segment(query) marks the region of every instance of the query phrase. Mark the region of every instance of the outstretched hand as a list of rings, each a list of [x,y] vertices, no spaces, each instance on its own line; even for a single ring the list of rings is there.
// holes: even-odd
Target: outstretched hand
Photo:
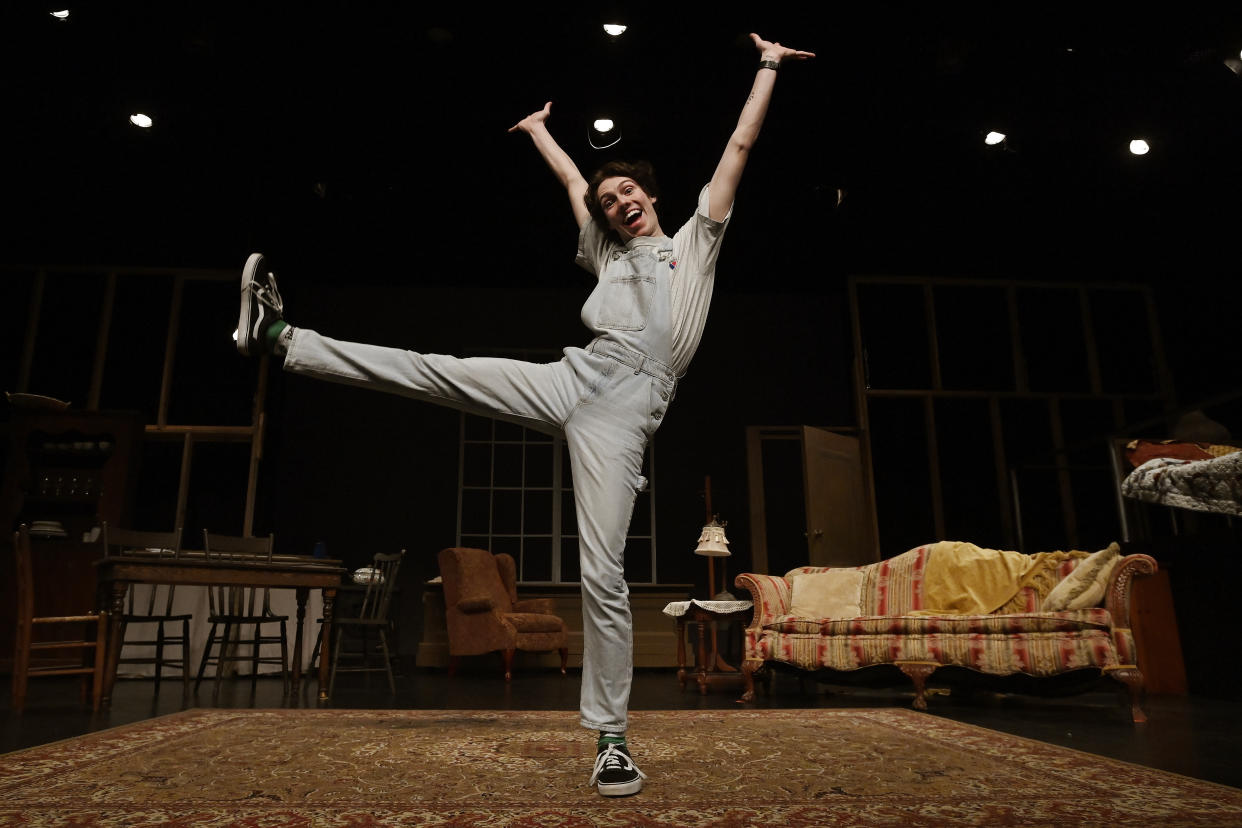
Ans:
[[[787,59],[803,60],[815,57],[813,52],[792,49],[784,46],[777,42],[764,41],[758,34],[751,32],[750,37],[761,54],[761,59],[782,62]]]
[[[532,113],[524,118],[508,130],[510,133],[518,131],[531,132],[535,125],[546,122],[550,114],[551,105],[551,101],[547,101],[541,110]]]

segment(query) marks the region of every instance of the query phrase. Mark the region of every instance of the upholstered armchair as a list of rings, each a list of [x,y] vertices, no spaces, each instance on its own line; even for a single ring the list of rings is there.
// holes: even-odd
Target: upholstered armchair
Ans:
[[[539,652],[559,651],[562,675],[566,672],[568,656],[568,632],[564,621],[555,614],[554,600],[549,598],[518,601],[516,593],[516,567],[513,557],[504,553],[493,555],[485,550],[470,548],[446,548],[438,554],[444,594],[450,658],[449,675],[455,674],[461,656],[476,655],[499,651],[503,654],[505,681],[511,680],[513,656],[516,650]]]

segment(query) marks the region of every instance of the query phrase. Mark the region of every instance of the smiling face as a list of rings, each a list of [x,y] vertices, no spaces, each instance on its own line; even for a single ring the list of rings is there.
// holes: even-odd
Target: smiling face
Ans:
[[[657,199],[650,197],[634,179],[622,176],[605,178],[599,185],[596,191],[597,202],[611,229],[615,230],[624,242],[636,237],[663,235],[654,206]]]

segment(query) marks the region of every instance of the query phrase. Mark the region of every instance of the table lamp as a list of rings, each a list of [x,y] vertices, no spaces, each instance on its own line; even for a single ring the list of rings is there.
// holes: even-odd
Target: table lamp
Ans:
[[[725,533],[725,526],[714,518],[703,527],[696,549],[695,554],[707,557],[709,565],[709,579],[708,590],[709,596],[715,588],[714,559],[718,557],[725,558],[731,555]],[[737,599],[724,588],[723,581],[721,591],[713,596],[711,600],[724,601],[732,601]]]

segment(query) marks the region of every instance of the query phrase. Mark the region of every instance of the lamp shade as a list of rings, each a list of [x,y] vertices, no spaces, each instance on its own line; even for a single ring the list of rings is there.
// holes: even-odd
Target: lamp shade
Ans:
[[[712,557],[727,557],[731,555],[725,533],[724,526],[714,520],[703,527],[695,552],[698,555]]]

